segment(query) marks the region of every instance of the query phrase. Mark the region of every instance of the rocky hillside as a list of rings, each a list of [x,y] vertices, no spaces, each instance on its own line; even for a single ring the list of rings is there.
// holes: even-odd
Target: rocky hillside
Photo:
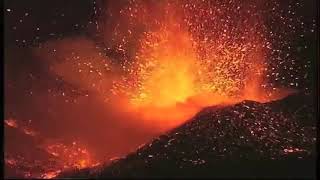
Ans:
[[[185,124],[155,139],[135,152],[115,161],[110,165],[92,169],[87,169],[75,172],[64,172],[60,177],[154,177],[276,177],[315,177],[315,171],[316,121],[312,96],[301,94],[296,94],[274,102],[264,103],[245,101],[232,106],[222,107],[209,107],[204,109],[193,118]]]

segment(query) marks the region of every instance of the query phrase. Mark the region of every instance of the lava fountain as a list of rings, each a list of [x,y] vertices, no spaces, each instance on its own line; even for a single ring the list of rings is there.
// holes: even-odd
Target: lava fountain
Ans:
[[[104,134],[104,141],[113,145],[102,148],[101,142],[92,146],[102,152],[110,151],[110,156],[117,154],[125,154],[129,152],[129,146],[135,146],[139,143],[178,126],[182,124],[191,118],[204,107],[217,105],[222,106],[232,104],[246,100],[265,102],[277,99],[287,95],[291,91],[267,88],[268,59],[272,48],[272,42],[266,34],[267,29],[265,23],[266,15],[261,2],[241,1],[193,1],[189,0],[175,1],[139,1],[131,0],[126,2],[104,1],[94,1],[101,10],[101,14],[96,13],[95,21],[96,27],[88,30],[91,36],[80,36],[68,37],[58,40],[50,40],[33,49],[33,56],[48,66],[49,73],[60,78],[66,83],[71,84],[87,93],[85,97],[77,97],[72,101],[81,105],[71,117],[64,114],[61,119],[75,119],[76,124],[84,119],[91,122],[86,122],[94,127],[86,134],[81,131],[82,141],[91,141]],[[76,148],[76,144],[68,145],[54,142],[48,145],[44,143],[44,149],[53,156],[60,155],[64,162],[61,166],[82,168],[95,166],[104,160],[96,161],[86,148]],[[66,168],[60,167],[40,177],[53,177]],[[98,102],[95,107],[88,107],[86,97],[90,97]],[[15,127],[14,121],[7,121],[8,126]],[[85,115],[84,111],[91,108],[93,113]],[[68,159],[68,154],[76,154]],[[90,136],[90,140],[83,140]],[[97,119],[102,119],[100,123]]]
[[[283,92],[277,95],[263,87],[266,82],[265,74],[267,69],[266,64],[270,43],[266,37],[263,16],[259,3],[243,3],[229,2],[225,4],[211,4],[206,9],[205,4],[214,2],[164,1],[159,2],[139,1],[129,1],[112,10],[112,2],[107,2],[106,15],[120,21],[109,23],[105,22],[107,18],[102,15],[97,21],[97,29],[96,33],[101,35],[96,41],[114,53],[106,57],[103,52],[94,47],[96,43],[82,38],[69,39],[56,42],[48,42],[45,49],[58,49],[56,56],[60,61],[47,56],[48,52],[43,53],[41,48],[36,50],[42,59],[49,59],[53,64],[51,68],[53,73],[61,77],[68,82],[94,92],[104,100],[108,101],[112,106],[121,108],[130,117],[141,122],[130,122],[145,124],[161,131],[170,129],[188,120],[203,107],[212,105],[236,103],[246,99],[264,102],[283,96]],[[79,56],[74,56],[76,51]],[[101,2],[100,6],[106,3]]]
[[[262,15],[258,13],[259,9],[258,4],[251,6],[250,4],[234,9],[239,12],[232,14],[228,14],[221,9],[225,4],[221,7],[217,4],[217,8],[204,8],[206,2],[193,2],[183,1],[179,2],[167,1],[158,2],[153,4],[149,2],[129,1],[127,5],[120,9],[117,15],[120,20],[113,32],[108,28],[102,29],[102,37],[110,37],[110,32],[114,33],[114,41],[105,43],[115,47],[120,51],[133,52],[134,56],[129,55],[129,60],[124,60],[124,69],[127,73],[124,80],[116,83],[117,91],[122,91],[126,99],[126,108],[131,112],[138,114],[139,119],[152,126],[157,125],[161,128],[169,129],[178,125],[189,119],[203,107],[212,105],[236,103],[245,99],[263,102],[277,98],[264,88],[266,67],[266,60],[268,53],[268,41],[264,35],[264,27]],[[235,6],[235,4],[227,3],[228,6]],[[144,29],[140,33],[137,29]],[[228,7],[225,11],[232,9]],[[122,38],[118,37],[120,33]]]

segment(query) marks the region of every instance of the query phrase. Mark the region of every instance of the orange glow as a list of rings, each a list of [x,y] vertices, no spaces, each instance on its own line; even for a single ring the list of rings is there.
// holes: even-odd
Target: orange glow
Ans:
[[[60,170],[56,170],[58,171],[54,171],[48,172],[42,175],[41,178],[46,179],[50,179],[54,178],[58,175],[60,175],[58,174],[62,171]]]
[[[246,41],[239,42],[235,42],[231,45],[226,41],[208,42],[195,39],[183,26],[178,17],[174,18],[169,14],[167,21],[163,21],[159,30],[146,32],[141,41],[135,59],[135,66],[131,67],[131,70],[136,86],[130,89],[126,88],[129,100],[124,106],[136,114],[139,119],[150,126],[155,126],[161,129],[169,129],[178,125],[189,119],[204,107],[213,105],[224,104],[231,104],[239,102],[245,99],[263,102],[271,99],[266,92],[261,86],[264,80],[264,58],[265,51],[262,47],[263,40],[254,36],[254,30],[249,34]],[[208,49],[211,51],[203,52],[199,52],[199,49]],[[129,81],[124,81],[122,86],[126,86]],[[204,54],[206,58],[200,59]]]
[[[37,55],[46,59],[50,62],[51,71],[69,83],[74,84],[99,96],[101,100],[110,103],[105,106],[110,109],[110,104],[130,114],[126,121],[150,126],[161,131],[170,129],[188,120],[205,106],[236,103],[246,99],[264,102],[280,98],[282,93],[276,95],[261,87],[265,82],[266,61],[268,50],[265,46],[267,39],[263,38],[263,24],[259,18],[241,17],[247,20],[237,24],[236,35],[233,30],[221,29],[224,24],[217,24],[219,32],[211,31],[204,32],[197,30],[198,26],[191,28],[195,21],[187,18],[197,16],[202,13],[195,15],[183,8],[190,7],[181,3],[165,1],[160,2],[154,7],[146,2],[139,2],[131,1],[119,11],[119,28],[111,29],[105,28],[101,32],[106,45],[110,45],[118,51],[133,54],[129,59],[116,59],[117,63],[112,63],[112,58],[103,55],[103,51],[96,47],[94,42],[86,38],[80,37],[48,42],[44,46],[44,50],[40,48],[35,51]],[[211,21],[213,14],[219,14],[218,10],[214,12],[205,9],[207,13],[205,21]],[[50,49],[56,49],[55,58],[46,55]],[[139,34],[132,29],[144,27],[144,32]],[[201,5],[200,1],[192,6]],[[196,22],[202,25],[203,22]]]
[[[197,70],[195,66],[195,58],[193,50],[190,46],[190,41],[187,34],[183,34],[170,29],[168,30],[164,30],[150,35],[158,38],[158,42],[151,39],[147,39],[142,42],[141,56],[142,60],[137,57],[137,62],[141,63],[137,70],[139,77],[142,81],[137,93],[131,101],[139,106],[148,106],[165,107],[174,105],[177,103],[185,102],[187,98],[195,94],[195,76],[194,71]]]
[[[58,161],[59,161],[63,162],[61,166],[65,169],[74,168],[80,169],[88,167],[91,167],[97,163],[91,156],[88,151],[85,147],[81,146],[75,142],[73,142],[72,145],[67,146],[69,145],[58,143],[54,144],[50,144],[45,147],[48,153],[56,157]]]
[[[76,169],[81,169],[89,167],[93,167],[100,164],[93,156],[84,145],[79,142],[74,141],[70,144],[64,143],[59,143],[58,140],[49,140],[45,138],[39,133],[33,130],[33,129],[22,124],[17,125],[16,121],[15,119],[5,120],[8,126],[15,127],[25,134],[30,136],[39,142],[43,142],[44,143],[38,144],[39,148],[44,150],[53,156],[49,160],[42,162],[36,159],[29,160],[23,157],[18,155],[14,155],[6,156],[5,159],[6,164],[15,168],[22,164],[29,169],[23,170],[24,177],[34,177],[48,179],[56,177],[61,172],[65,170]],[[39,165],[40,162],[42,166],[41,169],[32,169],[32,167]]]
[[[263,21],[256,17],[229,17],[222,7],[206,8],[206,1],[159,1],[151,3],[146,1],[136,1],[132,0],[119,9],[106,9],[106,15],[110,10],[115,18],[115,24],[104,24],[105,19],[96,19],[101,31],[97,32],[101,37],[94,39],[78,36],[45,42],[39,47],[33,49],[33,55],[47,65],[50,76],[61,78],[65,83],[75,86],[77,90],[87,94],[78,96],[69,101],[66,107],[70,107],[72,116],[68,116],[60,109],[56,110],[56,114],[61,114],[63,123],[71,119],[83,124],[89,122],[93,131],[99,129],[105,137],[93,137],[111,147],[108,152],[101,151],[113,157],[128,151],[127,143],[133,146],[157,134],[162,133],[178,126],[189,120],[204,107],[217,105],[222,106],[233,104],[246,100],[265,102],[277,99],[288,95],[291,91],[279,89],[276,91],[263,88],[266,80],[266,61],[268,57],[267,39],[263,35]],[[65,169],[92,167],[98,165],[102,160],[97,161],[90,149],[101,149],[101,143],[93,147],[85,146],[79,142],[75,141],[69,144],[65,143],[51,142],[40,146],[48,152],[59,165],[53,170],[47,167],[42,178],[52,178]],[[29,128],[21,128],[25,134],[39,137],[39,133],[33,131]],[[5,120],[6,124],[11,127],[19,127],[15,120]],[[41,105],[45,106],[48,99],[35,96]],[[82,111],[82,109],[98,109],[98,111]],[[135,132],[136,129],[146,134],[140,135]],[[132,135],[128,133],[126,129],[133,129]],[[92,101],[94,105],[89,108],[88,102]],[[88,135],[80,131],[82,138]],[[82,107],[73,112],[73,107]],[[63,98],[68,98],[63,92]],[[248,12],[244,7],[243,13]],[[89,135],[96,136],[94,132]],[[234,9],[232,5],[228,8]]]
[[[15,121],[17,120],[9,119],[4,121],[6,122],[5,123],[9,126],[15,128],[19,127],[18,126],[17,122]]]
[[[34,136],[36,136],[37,133],[29,128],[23,128],[23,132],[27,135]]]
[[[5,162],[11,166],[15,166],[17,163],[18,162],[14,159],[7,159],[6,157]]]

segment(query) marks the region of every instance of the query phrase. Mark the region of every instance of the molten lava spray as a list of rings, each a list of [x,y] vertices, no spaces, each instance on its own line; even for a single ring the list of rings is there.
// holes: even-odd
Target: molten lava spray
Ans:
[[[215,105],[232,104],[246,99],[263,102],[278,98],[264,87],[269,42],[265,35],[265,27],[259,3],[215,2],[195,1],[129,1],[121,3],[117,3],[112,2],[100,2],[100,6],[105,6],[105,16],[99,16],[97,20],[96,37],[95,41],[85,37],[66,38],[62,40],[50,41],[35,50],[35,55],[40,59],[47,62],[51,72],[60,77],[65,81],[89,92],[89,94],[101,102],[106,114],[112,114],[112,121],[120,127],[132,127],[155,134],[161,133],[177,126],[188,120],[204,107]],[[111,118],[106,118],[104,123],[108,124]]]
[[[38,59],[40,64],[44,64],[51,76],[60,78],[66,84],[72,85],[76,90],[69,93],[80,92],[76,97],[62,93],[64,100],[57,98],[55,90],[47,91],[55,96],[39,94],[33,100],[35,109],[45,108],[47,103],[56,113],[50,113],[45,109],[46,119],[54,119],[47,128],[56,129],[54,136],[69,137],[76,137],[85,143],[88,148],[83,148],[73,151],[74,145],[67,145],[56,142],[49,144],[40,142],[45,145],[45,150],[54,156],[60,156],[64,161],[73,163],[77,168],[90,167],[97,164],[94,159],[103,162],[107,158],[124,155],[133,150],[140,144],[159,134],[178,126],[188,120],[204,107],[215,105],[226,105],[236,103],[246,99],[264,102],[287,96],[288,91],[280,91],[276,93],[266,86],[267,61],[269,57],[271,43],[267,36],[264,21],[265,16],[262,4],[256,2],[230,1],[131,1],[96,1],[102,12],[96,19],[96,28],[90,31],[93,37],[77,36],[48,41],[33,49],[33,56]],[[61,167],[52,172],[51,170],[40,177],[52,177],[65,168]],[[85,158],[74,155],[68,160],[67,152],[81,153]],[[15,127],[14,121],[8,121],[8,126]],[[93,155],[89,155],[89,151],[84,149],[90,149]]]
[[[221,4],[217,3],[215,8],[205,8],[207,2],[169,1],[154,2],[130,1],[117,11],[110,11],[111,4],[107,4],[109,8],[108,15],[117,17],[120,21],[111,29],[106,26],[99,26],[105,45],[115,48],[121,52],[125,52],[125,57],[122,61],[125,74],[122,81],[116,82],[113,90],[122,93],[126,100],[124,107],[130,111],[138,114],[140,120],[152,126],[158,125],[157,129],[169,129],[182,123],[190,118],[203,107],[212,105],[236,103],[245,99],[265,102],[277,97],[272,97],[263,86],[265,82],[266,60],[268,51],[266,47],[269,43],[264,35],[264,26],[262,16],[259,12],[259,4],[243,4],[240,9],[236,2]],[[227,13],[232,10],[233,5],[237,9],[237,13]],[[110,39],[110,34],[114,35]]]

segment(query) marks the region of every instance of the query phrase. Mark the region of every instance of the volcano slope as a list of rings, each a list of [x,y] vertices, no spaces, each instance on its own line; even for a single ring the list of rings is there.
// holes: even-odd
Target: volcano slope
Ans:
[[[123,158],[113,161],[110,165],[92,169],[86,169],[73,172],[65,172],[59,177],[84,177],[88,178],[115,177],[298,177],[315,178],[316,140],[316,120],[312,96],[303,94],[294,94],[283,99],[267,103],[261,103],[250,101],[244,101],[235,105],[224,107],[209,107],[202,110],[192,119],[183,125],[159,137]]]

